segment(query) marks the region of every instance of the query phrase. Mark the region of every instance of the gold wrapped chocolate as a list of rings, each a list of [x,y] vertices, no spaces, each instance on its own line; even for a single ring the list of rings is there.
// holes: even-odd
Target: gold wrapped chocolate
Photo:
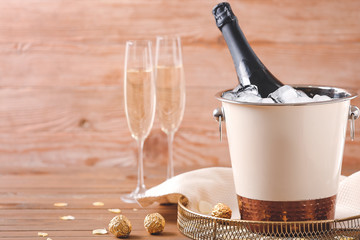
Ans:
[[[113,234],[118,238],[124,238],[129,236],[132,229],[131,222],[123,215],[117,215],[111,220],[108,227],[109,227],[109,231]]]
[[[212,216],[216,217],[221,218],[231,219],[232,211],[228,206],[222,203],[217,203],[212,210]]]
[[[144,220],[144,226],[149,233],[152,234],[158,234],[162,232],[165,226],[165,220],[163,216],[161,214],[157,213],[153,213],[147,215]]]

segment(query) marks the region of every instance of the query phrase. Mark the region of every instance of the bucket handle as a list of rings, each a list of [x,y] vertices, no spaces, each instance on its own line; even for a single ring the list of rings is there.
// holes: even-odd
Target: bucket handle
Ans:
[[[359,109],[358,107],[350,105],[349,111],[349,115],[348,117],[350,121],[350,135],[351,141],[353,141],[355,137],[355,120],[358,119],[360,114]]]
[[[213,112],[213,116],[215,119],[215,120],[219,122],[219,127],[220,139],[220,143],[222,140],[222,121],[225,121],[225,116],[223,107],[222,107],[215,109]]]
[[[358,107],[350,105],[348,118],[350,121],[350,137],[352,141],[355,139],[355,120],[359,118],[360,114],[360,111]],[[213,112],[213,116],[215,119],[215,120],[219,122],[219,126],[220,142],[222,141],[222,121],[225,121],[225,116],[223,107],[219,107],[221,108],[216,108]]]

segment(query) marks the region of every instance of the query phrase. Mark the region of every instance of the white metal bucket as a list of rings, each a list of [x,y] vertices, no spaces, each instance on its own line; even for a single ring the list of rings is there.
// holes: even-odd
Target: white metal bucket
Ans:
[[[240,209],[243,219],[252,220],[308,220],[319,220],[333,218],[335,203],[341,169],[343,153],[347,124],[349,117],[354,122],[358,115],[358,109],[350,106],[350,100],[356,97],[355,93],[338,88],[305,86],[294,87],[305,92],[310,95],[327,95],[335,99],[323,102],[291,104],[263,104],[236,102],[222,98],[222,91],[215,96],[222,102],[222,109],[214,114],[223,121],[225,117],[227,135],[236,191],[239,199]],[[332,198],[333,208],[331,213],[315,216],[305,214],[308,209],[299,210],[305,212],[302,217],[300,212],[294,213],[300,217],[290,218],[291,212],[284,204],[276,206],[282,210],[281,216],[271,216],[271,203],[267,213],[263,213],[267,203],[278,202],[299,202],[299,206],[304,205],[303,201],[322,199]],[[252,211],[252,213],[241,212],[244,203],[240,201],[239,195],[242,199],[261,200],[248,203],[251,205],[261,205],[243,211]],[[308,203],[312,205],[318,205],[317,201]],[[296,208],[292,204],[289,208]]]

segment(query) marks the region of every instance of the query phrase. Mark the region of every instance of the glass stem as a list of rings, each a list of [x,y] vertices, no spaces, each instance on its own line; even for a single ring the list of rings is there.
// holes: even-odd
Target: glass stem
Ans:
[[[137,140],[138,148],[138,180],[137,185],[138,191],[139,193],[143,193],[145,190],[144,177],[143,160],[143,155],[144,139],[139,139]]]
[[[173,177],[174,175],[173,156],[173,146],[174,132],[170,132],[167,134],[168,140],[168,156],[167,173],[167,179],[169,179]]]

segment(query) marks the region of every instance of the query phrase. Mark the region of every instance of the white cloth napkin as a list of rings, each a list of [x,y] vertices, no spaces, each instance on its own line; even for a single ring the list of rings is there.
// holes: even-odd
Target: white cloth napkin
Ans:
[[[211,207],[220,202],[229,206],[233,210],[232,219],[238,219],[240,218],[233,179],[232,169],[223,167],[214,167],[196,170],[184,173],[174,177],[146,191],[145,196],[137,199],[140,205],[144,207],[151,205],[155,202],[162,203],[177,203],[179,197],[183,195],[187,197],[189,201],[188,209],[200,213],[206,214],[206,209]],[[360,215],[360,171],[348,177],[342,177],[340,182],[338,195],[337,198],[335,218],[338,219]]]

